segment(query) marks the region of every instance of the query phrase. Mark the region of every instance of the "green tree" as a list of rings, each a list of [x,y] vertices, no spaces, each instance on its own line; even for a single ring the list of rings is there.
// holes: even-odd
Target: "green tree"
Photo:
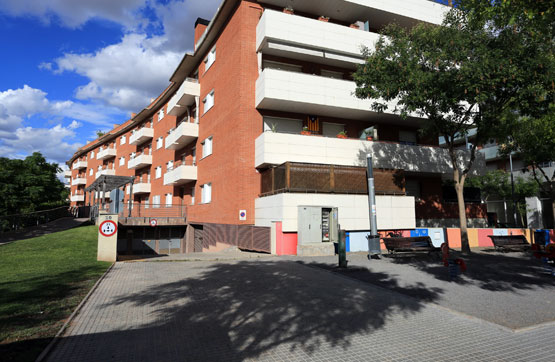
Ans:
[[[67,192],[62,182],[58,179],[57,174],[61,170],[56,163],[48,163],[40,153],[36,152],[22,160],[16,159],[0,158],[0,216],[14,214],[30,212],[38,210],[42,208],[59,205],[64,203],[67,197]]]
[[[448,13],[442,26],[419,24],[409,30],[393,25],[386,28],[373,50],[364,48],[365,63],[359,67],[354,77],[357,84],[356,95],[360,98],[374,99],[373,109],[381,113],[388,107],[388,103],[396,104],[395,108],[404,118],[413,115],[425,118],[422,130],[430,135],[444,137],[450,156],[458,202],[462,250],[466,253],[470,252],[468,240],[463,193],[464,184],[476,158],[476,144],[471,147],[469,157],[463,157],[457,150],[454,139],[468,134],[469,129],[475,128],[477,145],[491,138],[499,139],[501,129],[505,131],[519,116],[528,115],[536,117],[544,112],[548,104],[547,85],[552,86],[543,72],[546,70],[545,57],[539,54],[544,47],[536,43],[541,39],[520,34],[514,27],[499,27],[488,12],[492,9],[483,4],[490,3],[495,6],[496,1],[476,1],[456,1],[456,8]]]

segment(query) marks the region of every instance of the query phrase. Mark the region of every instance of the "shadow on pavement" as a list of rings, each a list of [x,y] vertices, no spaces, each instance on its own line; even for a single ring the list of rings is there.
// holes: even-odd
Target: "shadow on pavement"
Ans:
[[[491,291],[511,291],[526,290],[536,288],[550,288],[555,287],[555,278],[545,274],[541,261],[526,253],[510,253],[486,252],[482,251],[463,256],[456,252],[451,252],[451,257],[460,257],[465,261],[467,268],[463,278],[457,278],[452,281],[458,284],[471,284],[483,289]],[[425,272],[442,281],[451,281],[447,272],[447,268],[440,263],[424,258],[387,258],[394,263],[410,265],[421,271]]]
[[[367,334],[384,326],[392,315],[408,315],[416,313],[424,306],[423,302],[383,290],[377,293],[374,288],[348,279],[334,277],[329,273],[300,265],[295,262],[266,260],[215,264],[199,269],[189,277],[166,283],[161,280],[155,285],[118,298],[101,306],[107,310],[123,307],[148,312],[149,317],[157,321],[141,325],[139,329],[63,338],[67,340],[83,338],[91,347],[102,344],[102,348],[93,349],[83,353],[93,353],[97,360],[118,358],[118,350],[133,350],[142,355],[141,360],[151,360],[151,351],[157,351],[156,357],[161,360],[241,360],[258,357],[284,344],[289,353],[299,353],[305,357],[311,355],[323,345],[346,349],[358,333]],[[437,297],[438,290],[425,290],[425,286],[415,286],[431,301]],[[378,275],[383,281],[387,280],[395,290],[401,288],[392,277]],[[110,343],[118,344],[117,348],[110,347]]]

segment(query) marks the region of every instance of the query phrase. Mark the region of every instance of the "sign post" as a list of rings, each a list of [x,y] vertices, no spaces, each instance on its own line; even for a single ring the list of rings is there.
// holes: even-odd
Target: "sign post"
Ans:
[[[376,204],[374,184],[373,168],[372,161],[372,157],[369,153],[367,156],[367,166],[368,188],[368,194],[370,226],[370,233],[367,237],[368,243],[368,258],[370,259],[373,257],[379,258],[381,252],[380,245],[380,237],[378,233],[377,226]]]
[[[117,240],[118,218],[118,214],[101,214],[99,217],[98,249],[97,256],[97,261],[106,261],[115,262],[117,259]]]

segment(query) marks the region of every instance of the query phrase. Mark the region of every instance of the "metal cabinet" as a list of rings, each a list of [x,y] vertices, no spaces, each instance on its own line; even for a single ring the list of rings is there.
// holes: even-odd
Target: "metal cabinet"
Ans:
[[[314,243],[331,242],[336,242],[338,226],[338,210],[336,207],[316,206],[298,206],[298,244],[301,245]]]

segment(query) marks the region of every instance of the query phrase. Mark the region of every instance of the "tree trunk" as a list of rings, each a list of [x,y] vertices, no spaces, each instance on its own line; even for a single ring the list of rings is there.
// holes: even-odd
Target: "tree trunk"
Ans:
[[[469,244],[467,224],[466,210],[465,205],[463,192],[464,188],[465,174],[461,177],[458,170],[454,170],[454,174],[455,188],[457,196],[458,209],[459,213],[459,218],[461,237],[461,249],[463,254],[470,254],[471,252]]]

